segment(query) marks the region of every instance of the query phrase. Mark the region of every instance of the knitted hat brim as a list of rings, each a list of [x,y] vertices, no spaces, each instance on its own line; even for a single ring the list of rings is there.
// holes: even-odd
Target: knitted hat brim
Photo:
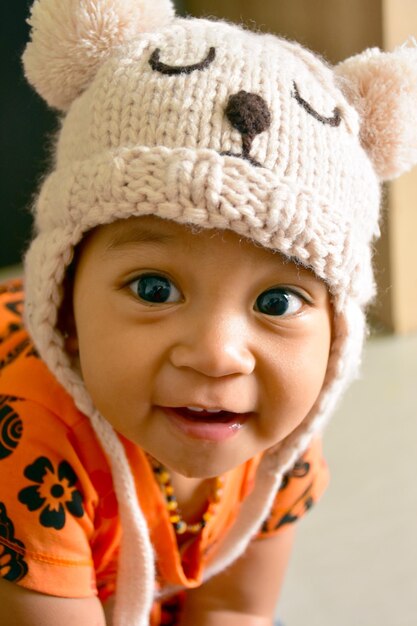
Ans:
[[[88,230],[99,225],[130,217],[150,214],[184,224],[213,229],[229,229],[269,249],[273,249],[313,270],[316,275],[326,282],[332,294],[337,311],[343,310],[345,297],[353,296],[366,303],[373,294],[373,282],[367,251],[369,246],[368,235],[355,228],[352,211],[332,205],[329,199],[317,194],[315,190],[297,185],[296,181],[276,174],[265,168],[255,166],[242,157],[221,155],[210,149],[164,148],[133,147],[107,151],[87,160],[77,161],[66,167],[59,167],[45,180],[38,200],[36,225],[39,231],[45,234],[55,229],[68,231],[71,245],[76,244]],[[378,211],[379,195],[375,193],[374,205]],[[360,294],[356,278],[360,276]],[[349,248],[344,244],[348,238]]]

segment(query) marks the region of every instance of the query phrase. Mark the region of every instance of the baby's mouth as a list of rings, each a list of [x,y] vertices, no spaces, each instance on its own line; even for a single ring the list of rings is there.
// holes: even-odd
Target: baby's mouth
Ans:
[[[207,441],[218,442],[228,439],[234,436],[239,432],[254,413],[240,413],[222,409],[211,409],[189,406],[181,406],[177,407],[161,407],[171,425],[188,437]]]
[[[196,407],[176,407],[171,409],[184,418],[193,421],[215,423],[213,422],[222,423],[226,423],[239,421],[247,414],[237,413],[220,409],[204,409]]]

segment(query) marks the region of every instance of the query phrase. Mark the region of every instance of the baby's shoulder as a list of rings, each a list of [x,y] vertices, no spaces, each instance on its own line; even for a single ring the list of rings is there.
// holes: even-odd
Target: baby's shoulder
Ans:
[[[59,421],[65,426],[71,428],[81,420],[82,416],[76,408],[71,397],[67,393],[41,359],[23,322],[24,298],[23,284],[21,280],[13,280],[0,286],[0,403],[1,411],[5,411],[5,405],[10,404],[24,406],[24,404],[33,403],[43,408],[44,416],[43,422],[48,422],[47,415],[53,421]]]
[[[0,459],[2,503],[10,511],[16,506],[15,519],[20,519],[25,504],[29,512],[40,508],[40,502],[55,497],[50,490],[61,493],[61,486],[69,492],[82,487],[84,502],[97,500],[96,492],[91,483],[90,475],[96,471],[107,472],[107,463],[88,418],[78,410],[72,398],[60,384],[39,356],[23,321],[24,293],[21,281],[13,281],[0,286]]]

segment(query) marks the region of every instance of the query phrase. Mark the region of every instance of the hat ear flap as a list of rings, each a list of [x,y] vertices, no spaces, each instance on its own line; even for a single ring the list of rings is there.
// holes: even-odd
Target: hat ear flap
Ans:
[[[371,160],[377,173],[381,180],[389,180],[397,177],[417,163],[417,45],[404,46],[391,53],[385,53],[377,49],[371,49],[348,59],[336,66],[335,71],[344,94],[350,102],[357,110],[361,118],[361,141]]]
[[[89,84],[102,63],[114,49],[141,33],[156,30],[172,19],[174,10],[171,0],[35,0],[28,23],[31,27],[31,38],[22,57],[26,78],[50,106],[63,110],[67,110],[71,103]]]

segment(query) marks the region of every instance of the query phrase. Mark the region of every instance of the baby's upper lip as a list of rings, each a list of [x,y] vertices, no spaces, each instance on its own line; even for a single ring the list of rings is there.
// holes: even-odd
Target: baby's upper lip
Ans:
[[[217,408],[211,408],[198,406],[190,405],[186,405],[186,406],[181,408],[186,408],[193,411],[198,412],[206,412],[213,413],[213,414],[226,411],[227,410],[226,409],[215,407]]]

